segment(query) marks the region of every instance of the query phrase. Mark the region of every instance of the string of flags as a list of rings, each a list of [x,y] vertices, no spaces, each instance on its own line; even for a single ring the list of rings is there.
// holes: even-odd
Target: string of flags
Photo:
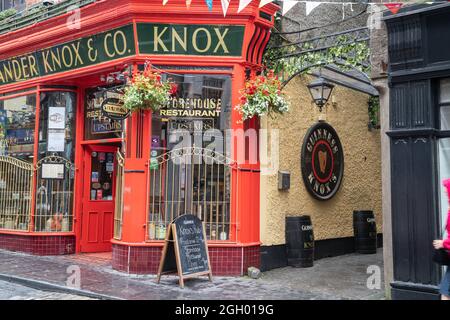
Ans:
[[[383,5],[394,14],[398,13],[398,12],[404,4],[419,3],[432,4],[449,2],[450,0],[444,1],[415,0],[413,1],[400,1],[396,2],[390,1],[379,1],[375,2],[371,1],[363,2],[359,3],[353,2],[309,1],[305,0],[279,0],[282,4],[282,15],[285,15],[298,4],[301,3],[305,4],[306,10],[306,17],[315,9],[321,5],[337,5],[342,6],[343,10],[346,6],[350,6],[352,12],[353,10],[353,5],[362,4],[377,6]],[[239,13],[243,10],[253,1],[259,1],[259,6],[260,8],[276,0],[232,0],[235,1],[239,1],[238,12]],[[231,0],[220,0],[224,17],[225,17],[228,11]],[[211,12],[213,9],[213,0],[203,0]],[[189,10],[193,0],[186,0],[186,6]],[[172,0],[162,0],[163,5],[167,4]]]

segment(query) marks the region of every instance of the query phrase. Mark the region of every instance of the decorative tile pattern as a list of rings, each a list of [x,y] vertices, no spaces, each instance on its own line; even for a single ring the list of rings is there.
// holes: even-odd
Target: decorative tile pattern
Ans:
[[[6,250],[23,252],[35,255],[42,255],[42,256],[75,254],[75,236],[46,236],[24,235],[0,234],[0,248]]]
[[[239,276],[245,274],[249,266],[260,267],[260,246],[254,246],[252,247],[210,247],[209,252],[212,270],[214,275],[227,276]],[[133,274],[153,274],[157,273],[162,251],[162,247],[135,247],[113,244],[112,267],[116,270]]]

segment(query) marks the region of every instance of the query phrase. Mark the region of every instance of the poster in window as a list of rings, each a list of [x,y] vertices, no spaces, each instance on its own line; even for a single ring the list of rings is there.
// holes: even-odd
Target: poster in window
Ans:
[[[65,129],[65,113],[66,111],[64,107],[49,107],[48,126],[49,129]]]
[[[65,130],[55,129],[49,129],[48,134],[48,138],[47,151],[50,152],[64,152],[65,150]]]

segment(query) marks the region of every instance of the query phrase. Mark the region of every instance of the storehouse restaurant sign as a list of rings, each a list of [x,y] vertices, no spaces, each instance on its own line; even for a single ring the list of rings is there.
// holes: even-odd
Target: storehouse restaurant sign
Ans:
[[[122,27],[34,52],[0,61],[0,85],[8,84],[84,67],[129,56],[136,54],[135,41],[133,29],[134,25],[130,24]],[[140,53],[164,55],[164,54],[177,55],[230,56],[240,56],[241,54],[244,31],[244,26],[198,25],[178,25],[143,23],[139,23],[136,27]]]

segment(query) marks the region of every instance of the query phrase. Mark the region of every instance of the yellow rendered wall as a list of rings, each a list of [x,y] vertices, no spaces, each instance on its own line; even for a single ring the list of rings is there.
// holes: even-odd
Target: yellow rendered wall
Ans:
[[[268,117],[262,120],[262,128],[270,131],[279,129],[279,170],[291,171],[291,188],[287,191],[278,191],[278,176],[276,172],[269,175],[261,175],[261,240],[264,245],[276,245],[285,243],[285,216],[311,215],[316,240],[339,238],[353,236],[353,210],[373,210],[376,216],[377,228],[380,234],[382,229],[381,194],[381,147],[379,130],[368,131],[368,95],[340,86],[336,86],[333,93],[337,107],[329,105],[323,113],[326,117],[327,122],[333,126],[341,140],[344,152],[344,175],[340,190],[331,200],[322,202],[312,198],[305,188],[302,178],[300,160],[301,148],[306,132],[319,118],[318,108],[311,102],[311,97],[306,86],[314,78],[303,76],[292,80],[285,88],[284,92],[291,103],[290,113],[282,116],[278,115],[274,118]]]

